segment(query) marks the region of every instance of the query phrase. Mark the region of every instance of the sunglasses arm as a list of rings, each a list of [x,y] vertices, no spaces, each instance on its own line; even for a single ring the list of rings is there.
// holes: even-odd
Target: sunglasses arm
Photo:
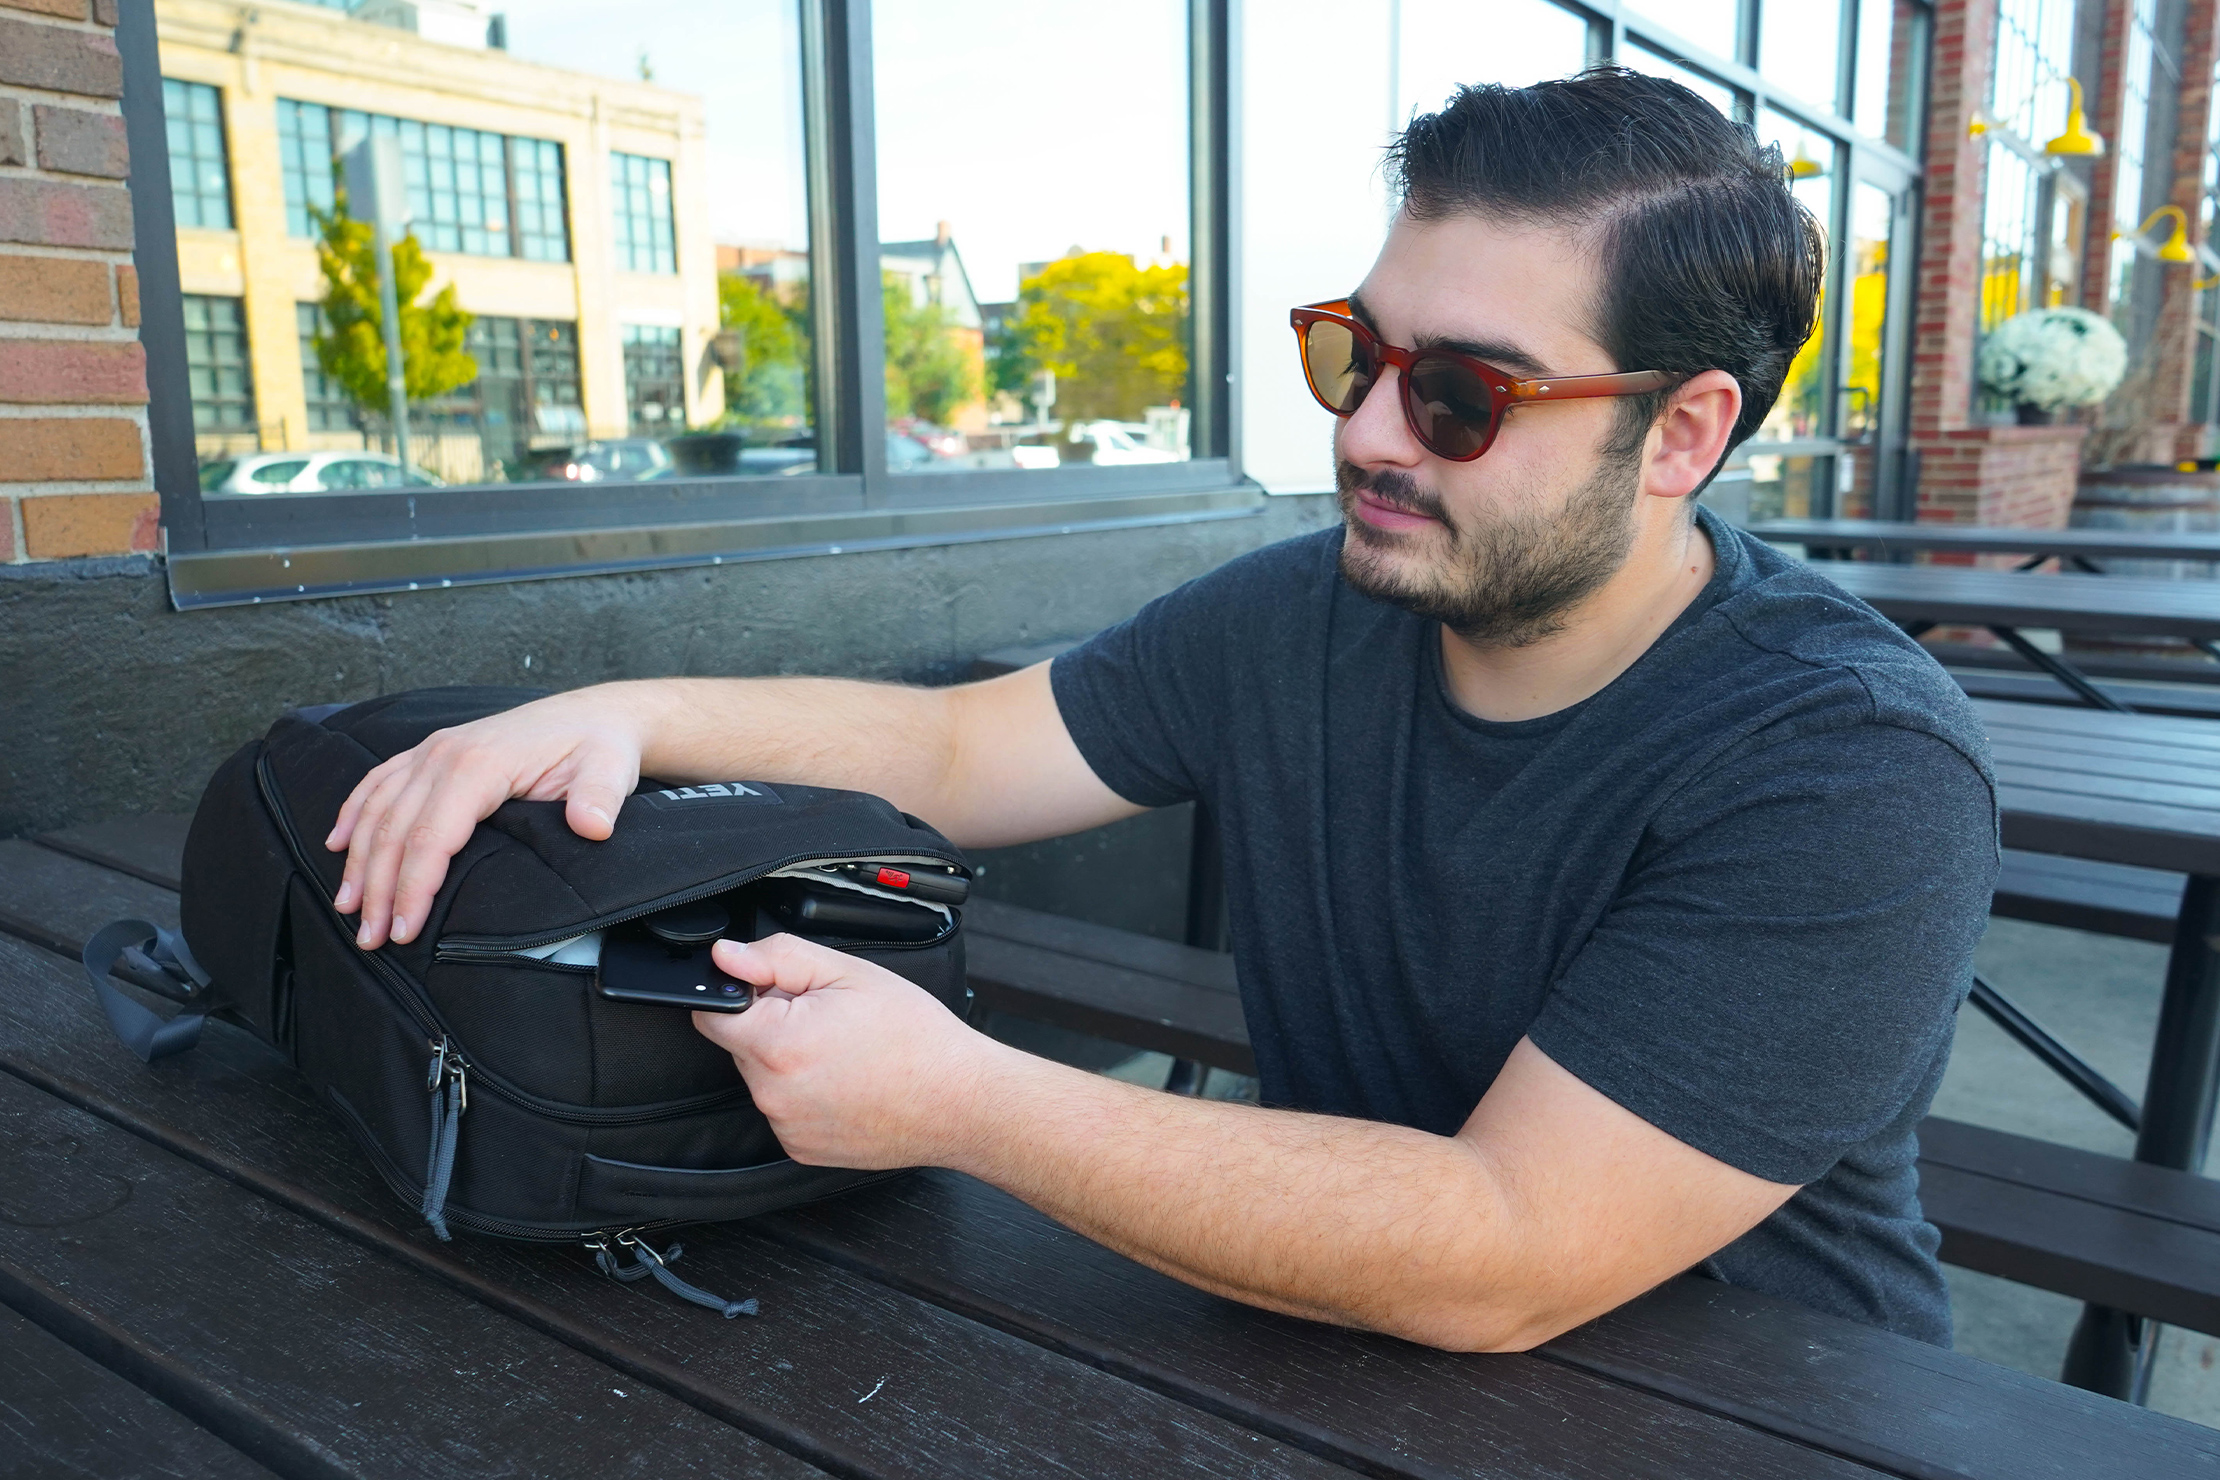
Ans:
[[[1674,377],[1663,372],[1645,371],[1613,374],[1513,380],[1504,388],[1515,402],[1589,398],[1644,394],[1665,389],[1673,383]]]

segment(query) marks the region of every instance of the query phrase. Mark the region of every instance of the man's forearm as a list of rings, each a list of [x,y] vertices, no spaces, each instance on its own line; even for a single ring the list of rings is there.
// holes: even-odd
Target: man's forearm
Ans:
[[[628,725],[639,743],[641,775],[680,782],[750,779],[843,788],[875,793],[936,827],[962,847],[996,847],[1078,831],[1137,812],[1096,778],[1065,729],[1044,668],[944,689],[815,678],[672,679],[613,684],[563,697]]]
[[[872,792],[936,823],[956,810],[949,784],[955,740],[950,691],[834,679],[774,677],[647,680],[606,685],[588,693],[635,719],[640,737],[642,776],[685,783],[744,779],[835,787]]]
[[[1511,1205],[1478,1152],[1460,1140],[1374,1122],[1284,1112],[1164,1095],[1007,1051],[993,1099],[964,1129],[950,1163],[1003,1188],[1091,1238],[1204,1289],[1287,1313],[1383,1331],[1454,1350],[1523,1349],[1569,1326],[1520,1276],[1531,1260],[1521,1254]]]

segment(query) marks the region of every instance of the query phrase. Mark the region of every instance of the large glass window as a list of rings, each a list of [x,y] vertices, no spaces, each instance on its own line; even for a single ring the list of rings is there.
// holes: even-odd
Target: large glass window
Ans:
[[[520,189],[511,179],[511,157],[538,166],[544,150],[552,151],[554,196],[561,199],[561,145],[546,140],[508,139],[496,133],[280,99],[279,104],[280,145],[289,229],[294,236],[315,236],[314,211],[331,211],[337,195],[334,160],[370,134],[397,137],[401,146],[411,228],[426,249],[489,256],[536,256],[546,260],[566,260],[568,250],[548,251],[543,239],[532,252],[511,224],[511,194],[542,203],[547,182],[536,167],[531,185]],[[533,223],[543,238],[547,227],[543,212]]]
[[[2197,237],[2208,247],[2196,270],[2198,276],[2192,285],[2194,292],[2195,338],[2190,422],[2220,425],[2220,365],[2220,272],[2212,271],[2210,244],[2220,241],[2220,106],[2210,109],[2201,173],[2200,213],[2202,228]],[[2213,450],[2210,430],[2203,451],[2210,456]],[[2215,91],[2220,93],[2220,74],[2214,77]]]
[[[1758,69],[1769,83],[1777,84],[1792,96],[1832,109],[1837,108],[1843,0],[1764,0],[1758,38]]]
[[[1458,87],[1478,82],[1517,87],[1578,72],[1588,59],[1588,21],[1548,0],[1497,0],[1481,7],[1462,0],[1403,0],[1397,62],[1398,119],[1437,110]]]
[[[1985,333],[2019,312],[2077,297],[2072,260],[2081,232],[2080,185],[2041,145],[2064,128],[2070,101],[2069,78],[2076,10],[2073,0],[2000,0],[1986,138],[1985,194],[1982,205],[1982,273],[1977,325]],[[2010,411],[1975,390],[1985,410],[1998,416]]]
[[[635,437],[656,437],[668,434],[672,427],[685,424],[684,379],[680,329],[674,326],[650,326],[626,325],[623,331],[625,375],[631,431]]]
[[[1920,154],[1919,132],[1924,123],[1918,112],[1923,96],[1927,51],[1927,11],[1912,0],[1859,0],[1851,117],[1863,132],[1881,138],[1904,153]]]
[[[2140,231],[2145,216],[2148,122],[2153,89],[2166,83],[2158,68],[2172,68],[2156,38],[2158,0],[2131,0],[2123,81],[2125,85],[2117,152],[2113,214],[2115,238],[2111,254],[2109,290],[2111,316],[2133,346],[2140,340],[2136,300]]]
[[[1722,57],[1735,58],[1741,55],[1743,0],[1632,0],[1631,8],[1668,29],[1681,40]]]
[[[214,86],[165,78],[163,86],[169,165],[176,225],[182,227],[230,229],[233,224],[220,95]]]
[[[355,403],[337,381],[323,369],[317,341],[329,328],[320,303],[300,303],[295,306],[304,392],[306,428],[312,433],[354,434],[353,442],[359,446],[360,414]]]
[[[236,449],[235,433],[253,433],[257,424],[252,375],[247,352],[242,300],[235,297],[184,295],[183,302],[186,354],[192,396],[195,432],[206,455],[219,456]]]
[[[903,472],[1175,462],[1191,455],[1191,328],[1189,14],[1181,0],[1130,0],[1111,25],[1095,7],[973,0],[956,13],[938,0],[879,0],[872,8],[888,465]],[[951,140],[993,141],[971,168],[951,161]]]
[[[626,271],[649,273],[675,273],[676,265],[672,214],[670,161],[617,152],[611,156],[612,188],[614,199],[614,245],[619,266]]]

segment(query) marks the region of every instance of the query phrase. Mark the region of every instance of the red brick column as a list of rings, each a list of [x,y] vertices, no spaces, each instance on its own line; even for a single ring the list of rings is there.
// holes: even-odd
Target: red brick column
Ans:
[[[1973,424],[1974,352],[1979,310],[1987,141],[1972,130],[1989,101],[1996,0],[1943,0],[1936,8],[1919,282],[1910,401],[1910,443],[1922,456],[1917,518],[1932,521],[2063,528],[2073,500],[2084,429],[2078,426],[1996,427]]]
[[[144,354],[137,340],[138,309],[121,97],[123,71],[113,38],[115,0],[0,0],[0,563],[149,550],[156,546],[158,514],[148,460]]]

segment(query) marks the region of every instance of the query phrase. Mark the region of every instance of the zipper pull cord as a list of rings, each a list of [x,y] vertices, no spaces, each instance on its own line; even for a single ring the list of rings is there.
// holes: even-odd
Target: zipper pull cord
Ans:
[[[455,1161],[461,1115],[467,1103],[464,1085],[464,1068],[459,1055],[451,1056],[445,1038],[433,1045],[436,1050],[429,1076],[430,1110],[430,1139],[425,1189],[419,1211],[439,1241],[452,1241],[443,1213]]]
[[[675,1243],[660,1257],[644,1240],[626,1233],[618,1236],[618,1242],[633,1249],[637,1262],[630,1270],[616,1269],[605,1245],[597,1262],[614,1277],[629,1282],[645,1273],[673,1294],[692,1303],[720,1313],[728,1320],[743,1315],[753,1317],[759,1314],[759,1302],[753,1298],[742,1301],[728,1301],[689,1283],[672,1273],[666,1266],[682,1257],[683,1246]]]

